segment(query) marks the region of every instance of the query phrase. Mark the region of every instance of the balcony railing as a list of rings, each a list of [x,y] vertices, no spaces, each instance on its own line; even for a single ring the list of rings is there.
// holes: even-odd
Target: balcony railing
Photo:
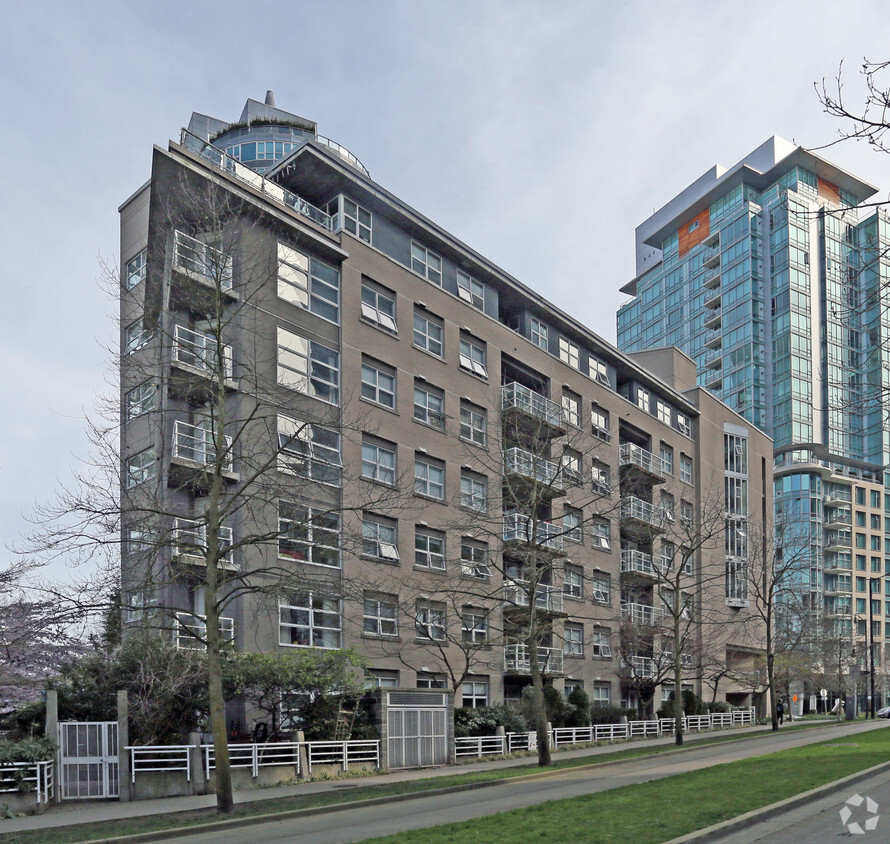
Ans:
[[[852,504],[852,490],[849,488],[837,488],[830,491],[826,492],[823,498],[823,504],[826,506],[835,506],[841,504]]]
[[[850,531],[826,531],[825,544],[825,550],[841,550],[852,547],[852,536]]]
[[[824,519],[825,526],[852,526],[852,514],[850,510],[837,508],[826,508]]]
[[[646,575],[654,576],[656,572],[653,565],[653,560],[652,556],[643,552],[633,549],[626,549],[620,551],[620,570],[622,573],[629,572],[633,572]]]
[[[620,514],[622,519],[631,519],[642,522],[656,528],[660,528],[667,517],[665,509],[633,496],[626,496],[621,499],[621,509]]]
[[[176,420],[174,424],[173,445],[173,457],[197,463],[205,466],[214,462],[215,458],[214,436],[211,430]],[[232,471],[231,437],[225,437],[226,452],[222,468],[227,471]]]
[[[654,659],[647,657],[630,655],[624,658],[625,663],[634,677],[642,679],[651,679],[656,676],[657,670]]]
[[[664,476],[664,467],[662,459],[645,449],[632,443],[622,443],[619,450],[619,459],[622,466],[631,465],[649,474],[660,478]]]
[[[502,386],[502,410],[517,409],[541,422],[553,427],[562,429],[563,425],[562,411],[560,406],[542,395],[519,383],[512,382]]]
[[[202,650],[206,649],[206,622],[203,616],[183,612],[177,614],[177,625],[174,633],[176,647],[182,649],[193,649]],[[219,624],[220,635],[224,643],[234,643],[234,619],[226,617],[219,617]]]
[[[503,531],[504,542],[518,542],[538,545],[553,550],[561,550],[563,546],[563,528],[546,521],[534,521],[531,517],[517,513],[504,514]]]
[[[705,367],[710,368],[719,368],[722,364],[722,349],[709,349],[706,353],[703,360]]]
[[[721,270],[719,266],[709,270],[704,274],[703,281],[703,286],[707,288],[713,288],[719,286],[721,279]]]
[[[505,453],[505,473],[518,475],[544,485],[552,485],[557,477],[559,469],[557,464],[549,460],[537,456],[525,450],[518,448],[510,448]]]
[[[174,238],[174,267],[187,273],[197,275],[208,280],[213,284],[218,284],[221,290],[230,291],[233,285],[232,258],[221,251],[203,242],[180,231],[176,231]]]
[[[551,585],[539,584],[535,589],[535,607],[546,612],[559,613],[563,612],[563,592],[561,588]],[[527,581],[520,581],[506,580],[503,586],[503,600],[506,606],[517,608],[528,607],[530,602],[530,587]]]
[[[659,623],[664,618],[664,611],[662,608],[631,602],[621,603],[621,617],[630,620],[633,624],[652,625]]]
[[[174,522],[173,535],[173,553],[179,557],[197,558],[202,565],[206,564],[207,546],[206,537],[207,533],[206,524],[193,520],[176,518]],[[233,532],[231,527],[225,526],[218,526],[218,548],[228,548],[227,552],[220,556],[219,561],[229,567],[233,566],[233,553],[231,546],[233,539]]]
[[[330,216],[297,195],[266,178],[201,138],[183,129],[181,135],[181,143],[225,172],[258,190],[276,202],[292,210],[329,230],[333,230],[332,220]]]
[[[216,373],[218,358],[217,352],[218,344],[213,336],[192,330],[180,325],[176,325],[174,330],[173,361],[194,368],[211,375]],[[232,349],[230,345],[223,345],[221,358],[224,378],[231,381],[233,375]]]
[[[836,569],[841,570],[852,570],[852,557],[849,551],[825,553],[824,557],[824,570]]]
[[[504,667],[505,671],[521,673],[531,673],[531,660],[528,646],[523,644],[505,645],[504,652]],[[537,650],[537,657],[539,669],[545,674],[563,673],[563,649],[539,646]]]

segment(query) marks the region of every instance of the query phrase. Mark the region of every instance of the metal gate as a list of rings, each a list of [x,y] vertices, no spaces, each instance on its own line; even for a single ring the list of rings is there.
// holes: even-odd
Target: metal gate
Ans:
[[[117,731],[117,722],[63,722],[58,724],[59,736],[60,778],[61,796],[63,800],[78,799],[119,798],[119,769]]]
[[[389,695],[387,716],[388,740],[388,763],[390,768],[407,768],[443,765],[448,763],[447,735],[446,731],[447,713],[446,697],[441,694],[419,694],[409,695],[391,691]]]

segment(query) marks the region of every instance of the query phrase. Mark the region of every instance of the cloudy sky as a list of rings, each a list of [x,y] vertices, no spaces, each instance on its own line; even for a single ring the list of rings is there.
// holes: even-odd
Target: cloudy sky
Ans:
[[[88,452],[83,422],[97,392],[108,389],[107,349],[115,340],[111,302],[100,285],[101,263],[118,260],[117,206],[149,176],[151,144],[165,145],[196,111],[235,120],[248,96],[260,99],[272,87],[278,106],[317,121],[320,132],[350,147],[381,184],[612,341],[621,285],[633,276],[635,226],[713,164],[731,165],[774,133],[810,147],[832,140],[838,126],[821,111],[812,83],[835,74],[844,59],[851,102],[862,97],[856,73],[862,58],[890,59],[890,23],[885,0],[783,0],[636,2],[553,0],[546,2],[327,0],[276,2],[31,2],[7,9],[0,35],[0,103],[5,117],[0,135],[0,182],[3,204],[0,322],[0,545],[16,541],[36,500],[46,500]],[[823,154],[889,193],[890,161],[861,145],[845,145]]]

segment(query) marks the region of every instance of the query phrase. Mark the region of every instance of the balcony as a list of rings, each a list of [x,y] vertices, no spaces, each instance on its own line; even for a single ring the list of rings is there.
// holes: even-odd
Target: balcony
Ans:
[[[638,680],[650,680],[655,678],[657,674],[657,668],[654,658],[641,656],[630,655],[623,658],[622,674]]]
[[[621,618],[638,625],[651,626],[659,624],[664,619],[664,612],[663,608],[631,602],[621,603]]]
[[[823,504],[826,508],[831,507],[843,506],[845,504],[850,505],[852,502],[852,490],[849,488],[837,488],[825,493],[823,497]]]
[[[506,419],[511,419],[521,429],[534,435],[536,439],[543,437],[549,439],[563,435],[566,430],[560,406],[544,396],[519,383],[511,382],[502,387],[502,410]]]
[[[230,345],[223,345],[219,354],[216,340],[213,336],[198,332],[181,325],[175,325],[171,364],[175,371],[170,380],[171,395],[188,398],[204,394],[212,387],[221,375],[229,392],[237,389],[237,384],[233,378],[233,366],[232,349]]]
[[[504,453],[504,470],[505,478],[512,479],[529,486],[532,498],[543,497],[552,498],[565,494],[558,464],[520,448],[511,448]]]
[[[852,591],[852,585],[849,577],[842,582],[838,582],[837,578],[826,578],[823,589],[823,595],[826,597],[832,597],[849,595]]]
[[[174,522],[172,537],[172,560],[181,564],[197,566],[206,568],[207,560],[206,524],[197,521],[177,518]],[[233,539],[232,527],[220,526],[218,532],[218,539],[217,548],[229,547],[227,551],[218,558],[219,567],[234,571],[238,568],[234,563],[233,552],[231,546]]]
[[[706,337],[704,344],[706,349],[719,349],[722,345],[722,333],[711,331]]]
[[[694,664],[694,659],[691,653],[681,653],[680,656],[681,666],[684,668],[692,668]],[[674,656],[673,651],[667,650],[661,652],[661,656],[662,664],[669,666],[673,666],[674,662]]]
[[[181,612],[176,615],[176,627],[174,631],[174,641],[177,648],[185,649],[206,650],[206,621],[204,616],[186,612]],[[219,632],[224,644],[234,644],[234,619],[226,617],[219,617]]]
[[[504,652],[504,669],[506,673],[531,674],[531,663],[529,646],[522,644],[505,645]],[[542,673],[550,675],[563,673],[563,651],[559,648],[537,646],[537,659],[539,668]]]
[[[176,230],[174,236],[174,245],[172,265],[173,270],[171,295],[176,303],[193,306],[202,302],[208,306],[198,310],[211,310],[217,297],[228,300],[234,300],[238,298],[233,289],[233,269],[231,256],[216,248],[181,231]]]
[[[702,262],[704,267],[708,268],[712,268],[719,265],[720,259],[720,246],[719,245],[703,247],[702,256]]]
[[[825,508],[824,525],[827,528],[837,528],[852,527],[852,514],[850,509],[835,507]]]
[[[652,556],[643,552],[633,549],[626,549],[620,551],[620,570],[622,574],[627,573],[631,573],[643,575],[651,577],[655,577],[657,573],[654,567]]]
[[[706,313],[704,323],[704,328],[708,330],[716,330],[721,326],[722,318],[722,308],[718,307],[711,310]]]
[[[852,570],[852,557],[850,551],[843,551],[823,554],[823,571],[828,572],[844,572]]]
[[[170,484],[176,487],[184,486],[205,491],[209,486],[211,473],[217,466],[216,454],[214,446],[214,434],[210,429],[185,423],[177,420],[174,425],[170,471]],[[220,472],[225,481],[234,482],[240,479],[234,470],[231,451],[232,441],[230,437],[225,437],[225,454],[220,462]]]
[[[564,528],[547,521],[535,521],[531,517],[518,513],[509,513],[504,515],[503,528],[503,536],[505,544],[533,546],[533,548],[556,553],[562,552]]]
[[[852,548],[852,535],[850,531],[826,531],[824,550],[827,552],[848,550]]]
[[[721,305],[722,293],[720,289],[713,291],[706,295],[703,301],[703,306],[708,309],[717,308],[719,309]]]
[[[714,391],[719,389],[722,387],[723,377],[722,372],[718,371],[708,376],[705,381],[705,387],[709,390]]]
[[[722,349],[709,349],[703,359],[703,363],[706,368],[717,369],[722,368]]]
[[[664,467],[661,458],[633,443],[621,443],[619,450],[619,465],[626,474],[632,473],[645,482],[650,484],[655,483],[662,483],[665,479]]]
[[[702,283],[706,289],[713,289],[719,287],[721,283],[721,271],[719,265],[718,267],[711,269],[705,273]]]
[[[505,614],[527,610],[530,602],[530,587],[528,581],[514,580],[505,580],[502,593],[504,605],[503,610]],[[564,615],[563,602],[563,590],[559,587],[543,584],[538,584],[535,589],[535,607],[541,612],[551,615]]]
[[[634,496],[625,496],[621,500],[620,516],[623,528],[633,531],[652,532],[652,531],[663,532],[663,524],[667,516],[666,512],[662,507],[658,507]]]

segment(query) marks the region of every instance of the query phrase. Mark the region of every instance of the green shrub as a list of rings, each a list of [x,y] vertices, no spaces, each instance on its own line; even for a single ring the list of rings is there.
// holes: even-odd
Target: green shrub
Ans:
[[[725,701],[714,701],[707,704],[707,708],[710,713],[728,713],[732,711],[731,705]]]
[[[570,694],[567,699],[569,707],[565,719],[565,726],[570,727],[584,727],[590,725],[590,716],[591,704],[589,696],[580,688],[575,688]]]
[[[0,741],[0,764],[6,764],[20,762],[28,762],[49,761],[54,758],[55,746],[47,737],[30,737],[15,741]]]
[[[496,734],[498,727],[503,727],[505,732],[524,732],[528,730],[528,725],[522,712],[516,707],[507,703],[501,703],[493,706],[472,708],[466,707],[455,708],[455,737],[461,737],[490,736]]]
[[[597,703],[594,703],[591,707],[591,722],[593,725],[604,724],[617,724],[622,723],[623,718],[632,719],[636,714],[635,710]]]

